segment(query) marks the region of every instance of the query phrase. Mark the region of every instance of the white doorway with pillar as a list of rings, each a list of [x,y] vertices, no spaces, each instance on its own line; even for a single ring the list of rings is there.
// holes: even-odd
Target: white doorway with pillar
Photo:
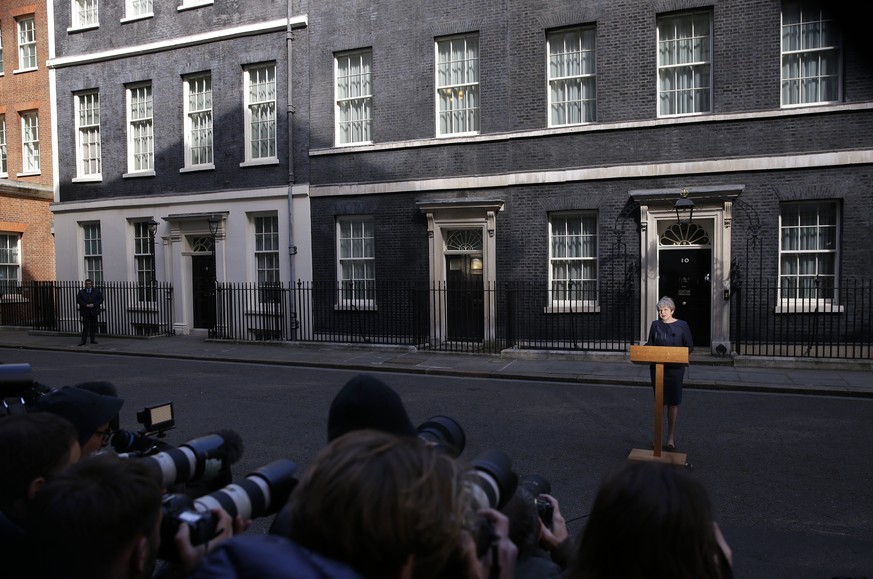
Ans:
[[[670,296],[676,304],[676,317],[688,321],[697,351],[709,351],[719,356],[732,351],[730,339],[730,275],[733,202],[744,189],[743,185],[716,186],[630,191],[630,197],[640,206],[640,258],[641,262],[640,344],[645,342],[650,324],[657,316],[655,305],[662,296]]]
[[[226,236],[226,222],[229,211],[166,214],[163,219],[168,225],[169,231],[166,237],[168,262],[170,266],[170,277],[176,290],[175,332],[185,334],[198,330],[214,331],[216,323],[216,291],[218,282],[226,280],[226,252],[219,251]]]
[[[446,200],[421,201],[416,204],[427,219],[429,262],[429,288],[432,295],[429,301],[430,340],[434,343],[452,342],[479,343],[495,339],[496,331],[494,288],[496,277],[495,243],[496,229],[496,214],[504,208],[503,200],[483,199]]]

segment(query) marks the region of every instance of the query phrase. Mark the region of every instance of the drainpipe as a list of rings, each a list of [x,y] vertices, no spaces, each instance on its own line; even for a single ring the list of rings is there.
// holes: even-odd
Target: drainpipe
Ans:
[[[293,63],[293,52],[292,45],[294,38],[291,21],[292,16],[293,0],[287,0],[287,22],[286,35],[287,57],[287,114],[288,136],[288,182],[287,189],[288,211],[288,246],[290,267],[289,272],[290,281],[292,289],[295,282],[295,257],[297,253],[297,248],[294,242],[293,215],[293,202],[292,195],[295,178],[294,169],[294,116],[295,108],[293,98]]]
[[[288,0],[288,21],[285,33],[285,42],[287,49],[288,68],[287,72],[288,78],[287,96],[288,102],[288,220],[288,251],[290,267],[289,274],[292,288],[295,282],[294,267],[295,257],[297,253],[297,247],[294,243],[294,215],[292,194],[294,187],[294,95],[292,89],[294,85],[292,81],[294,70],[294,51],[292,47],[294,40],[294,32],[291,28],[291,17],[293,13],[293,0]]]

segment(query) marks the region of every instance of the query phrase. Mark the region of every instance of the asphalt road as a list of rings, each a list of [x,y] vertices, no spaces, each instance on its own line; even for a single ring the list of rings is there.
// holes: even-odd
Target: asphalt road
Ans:
[[[687,453],[695,475],[709,489],[720,524],[734,552],[735,576],[744,578],[791,579],[873,576],[873,462],[873,401],[806,395],[764,394],[686,390],[677,435],[679,450]],[[468,444],[461,458],[471,460],[489,448],[507,451],[518,474],[539,473],[548,479],[574,534],[581,532],[600,479],[612,468],[624,461],[632,448],[648,448],[652,439],[651,394],[649,388],[392,374],[379,375],[400,392],[416,425],[439,413],[455,418],[466,430]],[[53,387],[88,380],[110,380],[123,396],[122,428],[136,429],[135,413],[149,403],[174,401],[178,426],[166,439],[175,445],[222,428],[232,428],[242,436],[246,452],[234,468],[237,478],[278,458],[291,458],[303,469],[325,442],[327,409],[336,391],[354,374],[347,371],[22,350],[0,349],[3,363],[29,362],[34,368],[34,379]]]

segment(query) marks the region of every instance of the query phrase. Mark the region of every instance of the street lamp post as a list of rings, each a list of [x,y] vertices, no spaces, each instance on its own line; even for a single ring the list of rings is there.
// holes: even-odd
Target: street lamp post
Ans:
[[[221,219],[213,214],[208,219],[208,224],[212,242],[212,255],[213,259],[212,268],[211,293],[209,304],[209,333],[210,337],[216,337],[217,283],[217,263],[216,242],[217,234],[219,230]]]

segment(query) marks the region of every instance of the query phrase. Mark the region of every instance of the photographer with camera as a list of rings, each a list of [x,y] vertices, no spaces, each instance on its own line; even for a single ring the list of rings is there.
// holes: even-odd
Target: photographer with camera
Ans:
[[[82,458],[86,458],[96,453],[108,444],[113,432],[111,426],[114,421],[117,425],[119,411],[125,402],[116,396],[101,394],[91,389],[86,382],[75,386],[67,386],[51,391],[38,399],[33,410],[37,412],[48,412],[62,417],[71,422],[78,432],[78,440],[82,450]]]
[[[332,401],[328,411],[327,434],[327,441],[330,442],[349,432],[367,429],[380,431],[402,436],[416,437],[416,430],[398,393],[378,378],[368,374],[360,374],[351,378],[338,392]]]
[[[34,559],[33,572],[28,576],[42,579],[144,579],[151,576],[159,553],[163,489],[150,468],[141,461],[126,460],[110,455],[99,455],[73,465],[50,480],[34,498],[28,513],[27,528],[29,541],[39,557]],[[182,576],[187,576],[209,550],[233,534],[231,517],[218,509],[218,532],[206,545],[192,546],[189,526],[180,524],[174,538],[176,556],[180,564]]]
[[[558,501],[552,496],[543,492],[539,486],[523,476],[514,495],[501,510],[510,520],[510,538],[518,549],[518,561],[516,567],[515,579],[557,579],[562,576],[572,554],[573,547],[565,521],[559,509]]]
[[[433,446],[423,444],[416,438],[369,430],[356,430],[336,438],[316,456],[290,497],[290,536],[285,538],[274,535],[239,537],[225,543],[209,556],[192,576],[196,579],[305,577],[383,579],[476,578],[513,578],[516,550],[508,538],[508,519],[495,510],[487,509],[478,518],[465,482],[468,474],[454,459]],[[492,534],[487,537],[483,554],[476,551],[477,534],[483,520],[489,520]]]
[[[41,414],[24,414],[0,418],[0,559],[3,563],[3,576],[13,579],[27,576],[30,559],[24,552],[26,545],[25,522],[32,499],[49,480],[67,466],[78,461],[80,450],[75,429],[69,422],[55,415],[45,413]]]

